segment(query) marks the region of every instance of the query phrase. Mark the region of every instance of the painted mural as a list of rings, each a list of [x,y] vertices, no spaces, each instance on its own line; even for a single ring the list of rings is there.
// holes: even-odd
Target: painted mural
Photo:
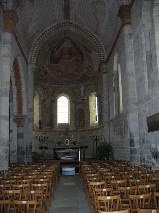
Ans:
[[[87,81],[87,79],[91,80],[95,79],[96,67],[93,63],[94,59],[94,53],[87,49],[82,45],[79,46],[79,45],[73,41],[67,38],[64,38],[52,44],[48,45],[48,47],[45,47],[44,51],[39,53],[38,57],[40,62],[41,63],[37,65],[36,72],[38,77],[38,81],[49,82],[51,82],[55,84],[64,83],[77,83],[82,81],[83,82]]]
[[[52,105],[51,101],[48,101],[48,99],[45,103],[45,114],[44,112],[45,116],[45,128],[52,128]]]
[[[76,109],[76,127],[79,128],[83,128],[84,126],[84,108],[82,103],[78,103]]]
[[[54,64],[64,64],[69,62],[70,63],[72,62],[78,64],[82,63],[84,61],[84,57],[79,47],[74,43],[68,39],[64,39],[64,40],[57,42],[54,47],[51,53],[50,58],[50,62]]]

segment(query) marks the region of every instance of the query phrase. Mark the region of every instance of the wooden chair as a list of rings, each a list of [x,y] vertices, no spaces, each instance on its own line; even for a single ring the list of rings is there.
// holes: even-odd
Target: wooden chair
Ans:
[[[30,190],[31,186],[30,187],[30,183],[25,183],[27,184],[14,184],[12,185],[12,189],[15,189],[13,190],[17,189],[21,190],[21,198],[25,200],[26,199],[25,196],[25,192],[26,190]]]
[[[99,189],[104,188],[105,188],[105,181],[101,181],[99,182],[88,182],[88,195],[89,201],[91,205],[91,208],[94,209],[95,208],[96,210],[96,203],[95,190],[94,192],[95,188],[101,188]]]
[[[129,195],[131,194],[135,194],[133,195],[137,194],[137,186],[125,186],[123,187],[118,187],[118,194],[120,194],[121,200],[122,209],[129,208]]]
[[[129,203],[131,210],[132,213],[133,211],[137,212],[137,209],[140,208],[151,208],[151,193],[146,193],[148,194],[136,195],[129,195]]]
[[[12,186],[9,182],[9,184],[2,184],[0,185],[0,189],[11,189],[11,185]]]
[[[96,196],[109,196],[113,195],[113,191],[112,188],[94,188],[95,197]]]
[[[0,200],[0,213],[9,213],[10,207],[10,200]]]
[[[26,196],[27,200],[35,200],[37,201],[36,206],[36,211],[38,211],[40,213],[44,213],[46,210],[44,205],[45,203],[44,201],[43,190],[27,190],[26,192]]]
[[[124,180],[111,180],[110,182],[110,186],[111,186],[113,190],[113,194],[118,194],[118,188],[121,187],[127,186],[127,180],[126,179]]]
[[[144,194],[152,192],[152,193],[156,191],[156,183],[149,183],[151,184],[142,185],[138,185],[137,188],[138,194]]]
[[[152,174],[148,173],[140,173],[139,176],[140,179],[146,179],[147,183],[153,182],[152,181]]]
[[[154,192],[153,196],[154,200],[154,204],[155,208],[159,208],[159,192]]]
[[[31,190],[42,190],[43,191],[44,203],[45,208],[48,209],[50,207],[51,203],[51,195],[49,189],[48,183],[43,183],[41,184],[31,184]]]
[[[94,206],[93,206],[96,211],[97,211],[97,196],[112,196],[113,194],[112,188],[100,188],[96,187],[98,188],[94,188],[93,193],[94,199],[92,201],[92,206],[94,203]]]
[[[14,200],[12,201],[14,209],[14,213],[20,213],[18,212],[23,213],[36,213],[36,207],[37,201],[35,200]]]
[[[99,212],[99,210],[104,211],[118,211],[122,209],[121,204],[121,200],[120,195],[115,195],[113,196],[97,196],[97,208]]]
[[[2,195],[4,200],[10,200],[17,199],[21,199],[22,191],[20,190],[2,190]]]
[[[144,209],[138,208],[138,213],[159,213],[159,209],[154,209],[156,208],[152,209]]]
[[[159,177],[152,177],[152,182],[155,183],[156,183],[156,188],[159,189]]]
[[[128,208],[128,209],[116,211],[103,211],[99,210],[98,213],[130,213],[130,208]],[[158,213],[158,212],[157,211],[157,213]]]

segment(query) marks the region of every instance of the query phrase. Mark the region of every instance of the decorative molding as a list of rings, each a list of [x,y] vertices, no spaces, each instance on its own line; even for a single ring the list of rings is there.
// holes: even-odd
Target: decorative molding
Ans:
[[[25,123],[26,116],[24,115],[20,115],[22,116],[14,116],[13,122],[14,121],[17,125],[17,127],[24,127]]]
[[[105,50],[102,44],[102,43],[96,35],[91,31],[83,26],[70,21],[64,21],[66,22],[59,23],[55,25],[52,26],[42,33],[39,37],[35,42],[32,47],[31,53],[29,59],[29,63],[35,63],[35,59],[41,42],[44,40],[47,40],[45,39],[51,35],[49,34],[51,34],[57,31],[67,31],[72,29],[70,28],[75,28],[73,29],[80,32],[84,35],[94,41],[94,42],[98,48],[100,53],[100,57],[101,61],[104,61],[106,59],[106,55]]]

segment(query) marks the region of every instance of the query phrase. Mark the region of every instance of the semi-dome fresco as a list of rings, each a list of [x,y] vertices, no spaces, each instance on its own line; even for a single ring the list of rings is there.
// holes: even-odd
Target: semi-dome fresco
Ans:
[[[87,47],[83,45],[79,45],[71,39],[67,38],[64,38],[50,44],[50,43],[46,46],[43,47],[40,51],[37,58],[38,58],[37,62],[35,75],[36,75],[38,80],[42,82],[46,82],[45,81],[56,84],[63,83],[73,83],[84,82],[92,80],[95,78],[99,65],[99,63],[97,59],[99,58],[99,53],[94,50]],[[96,58],[96,60],[93,59]]]

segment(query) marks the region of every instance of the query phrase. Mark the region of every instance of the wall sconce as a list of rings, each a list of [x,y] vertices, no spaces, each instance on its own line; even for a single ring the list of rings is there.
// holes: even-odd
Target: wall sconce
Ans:
[[[36,139],[40,142],[39,143],[43,144],[44,143],[48,140],[48,136],[46,134],[45,132],[44,135],[38,135],[40,136],[36,135]]]
[[[38,140],[41,145],[39,148],[41,151],[41,157],[43,161],[44,164],[45,156],[45,151],[49,148],[43,144],[46,143],[48,139],[48,137],[45,132],[44,135],[36,135],[36,139]]]

